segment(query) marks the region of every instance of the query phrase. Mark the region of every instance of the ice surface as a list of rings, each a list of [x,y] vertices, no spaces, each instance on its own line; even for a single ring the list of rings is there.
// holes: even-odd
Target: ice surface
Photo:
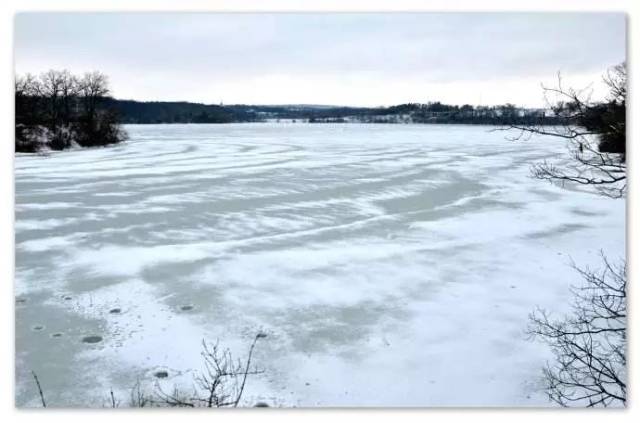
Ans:
[[[260,402],[283,406],[549,406],[540,386],[540,370],[549,356],[547,348],[524,337],[528,314],[536,305],[560,312],[567,309],[570,284],[580,282],[569,263],[598,265],[600,248],[613,258],[625,256],[625,203],[569,187],[562,188],[530,178],[529,165],[542,159],[560,160],[567,155],[563,143],[550,137],[515,143],[484,126],[268,124],[126,126],[132,140],[114,147],[53,153],[45,157],[18,154],[15,161],[16,189],[16,404],[36,407],[40,402],[30,372],[37,372],[50,405],[107,405],[110,387],[125,404],[136,380],[152,385],[161,371],[164,386],[190,384],[192,372],[201,368],[200,340],[216,340],[242,358],[259,329],[268,334],[256,348],[255,363],[267,371],[248,380],[244,404]]]

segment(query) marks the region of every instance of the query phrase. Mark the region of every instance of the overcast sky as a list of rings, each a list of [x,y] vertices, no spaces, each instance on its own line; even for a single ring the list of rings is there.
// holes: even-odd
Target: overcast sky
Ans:
[[[542,105],[541,83],[553,83],[559,70],[567,82],[577,86],[600,80],[606,68],[625,60],[626,19],[623,14],[532,13],[528,14],[502,13],[314,14],[38,13],[22,13],[15,17],[15,67],[18,74],[65,68],[78,73],[97,69],[108,74],[114,97],[141,100],[182,100],[208,103],[386,105],[410,102],[439,101],[456,104],[495,104],[508,102],[531,106]]]

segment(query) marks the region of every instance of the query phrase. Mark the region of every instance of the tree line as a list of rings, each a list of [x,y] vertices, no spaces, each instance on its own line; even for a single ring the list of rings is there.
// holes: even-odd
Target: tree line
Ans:
[[[553,114],[551,110],[531,109],[524,109],[511,104],[495,106],[449,105],[438,102],[422,103],[410,103],[386,107],[360,107],[297,105],[218,105],[184,102],[145,102],[109,99],[110,107],[117,111],[123,123],[211,123],[260,122],[283,119],[314,123],[344,123],[348,122],[371,123],[413,123],[513,125],[530,125],[534,124],[555,125],[563,123],[562,117]]]
[[[120,142],[126,138],[126,133],[120,128],[116,111],[105,105],[110,93],[107,76],[97,71],[78,76],[72,74],[66,70],[51,70],[36,76],[29,74],[17,77],[15,83],[15,152],[34,152],[44,149],[62,150],[75,145],[83,147],[103,146]]]
[[[119,100],[109,98],[105,103],[109,108],[117,112],[121,122],[127,124],[149,124],[172,123],[223,123],[256,121],[255,116],[236,111],[217,105],[210,105],[186,102],[162,102],[158,101],[148,102],[129,100]]]

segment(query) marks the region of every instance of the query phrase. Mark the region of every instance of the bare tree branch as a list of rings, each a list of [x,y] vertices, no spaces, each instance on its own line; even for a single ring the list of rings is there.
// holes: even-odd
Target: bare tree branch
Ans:
[[[626,405],[626,264],[613,265],[602,255],[604,266],[602,270],[596,271],[574,267],[585,281],[584,285],[572,288],[575,298],[571,314],[561,319],[552,320],[546,311],[539,309],[530,315],[529,335],[535,338],[540,338],[550,346],[555,357],[553,364],[548,363],[544,371],[548,395],[551,400],[563,406],[575,404],[583,404],[589,407],[620,405]]]
[[[622,63],[609,70],[603,78],[605,83],[609,88],[609,94],[605,102],[591,100],[593,90],[591,86],[581,89],[565,88],[559,73],[556,87],[542,86],[547,109],[553,111],[561,124],[553,126],[544,125],[542,119],[539,124],[525,125],[512,125],[497,129],[516,132],[506,138],[513,141],[529,141],[533,135],[551,136],[567,140],[572,164],[559,166],[545,161],[533,165],[531,171],[533,177],[554,182],[594,186],[600,194],[613,198],[623,198],[626,194],[626,127],[625,123],[626,99],[626,65]]]

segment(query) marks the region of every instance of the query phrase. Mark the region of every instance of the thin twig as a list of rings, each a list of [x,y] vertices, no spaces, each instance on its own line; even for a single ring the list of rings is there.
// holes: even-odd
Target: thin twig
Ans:
[[[252,344],[250,348],[246,365],[245,370],[243,376],[243,380],[237,397],[234,404],[234,407],[237,407],[243,393],[244,388],[247,377],[249,371],[250,363],[253,351],[258,339],[266,336],[267,335],[261,332],[256,335]]]
[[[110,390],[110,394],[112,406],[112,408],[117,408],[117,406],[113,391],[112,387]]]
[[[47,407],[46,404],[43,392],[38,378],[35,372],[33,371],[32,370],[32,374],[34,378],[38,388],[39,393],[43,407],[45,408]]]

